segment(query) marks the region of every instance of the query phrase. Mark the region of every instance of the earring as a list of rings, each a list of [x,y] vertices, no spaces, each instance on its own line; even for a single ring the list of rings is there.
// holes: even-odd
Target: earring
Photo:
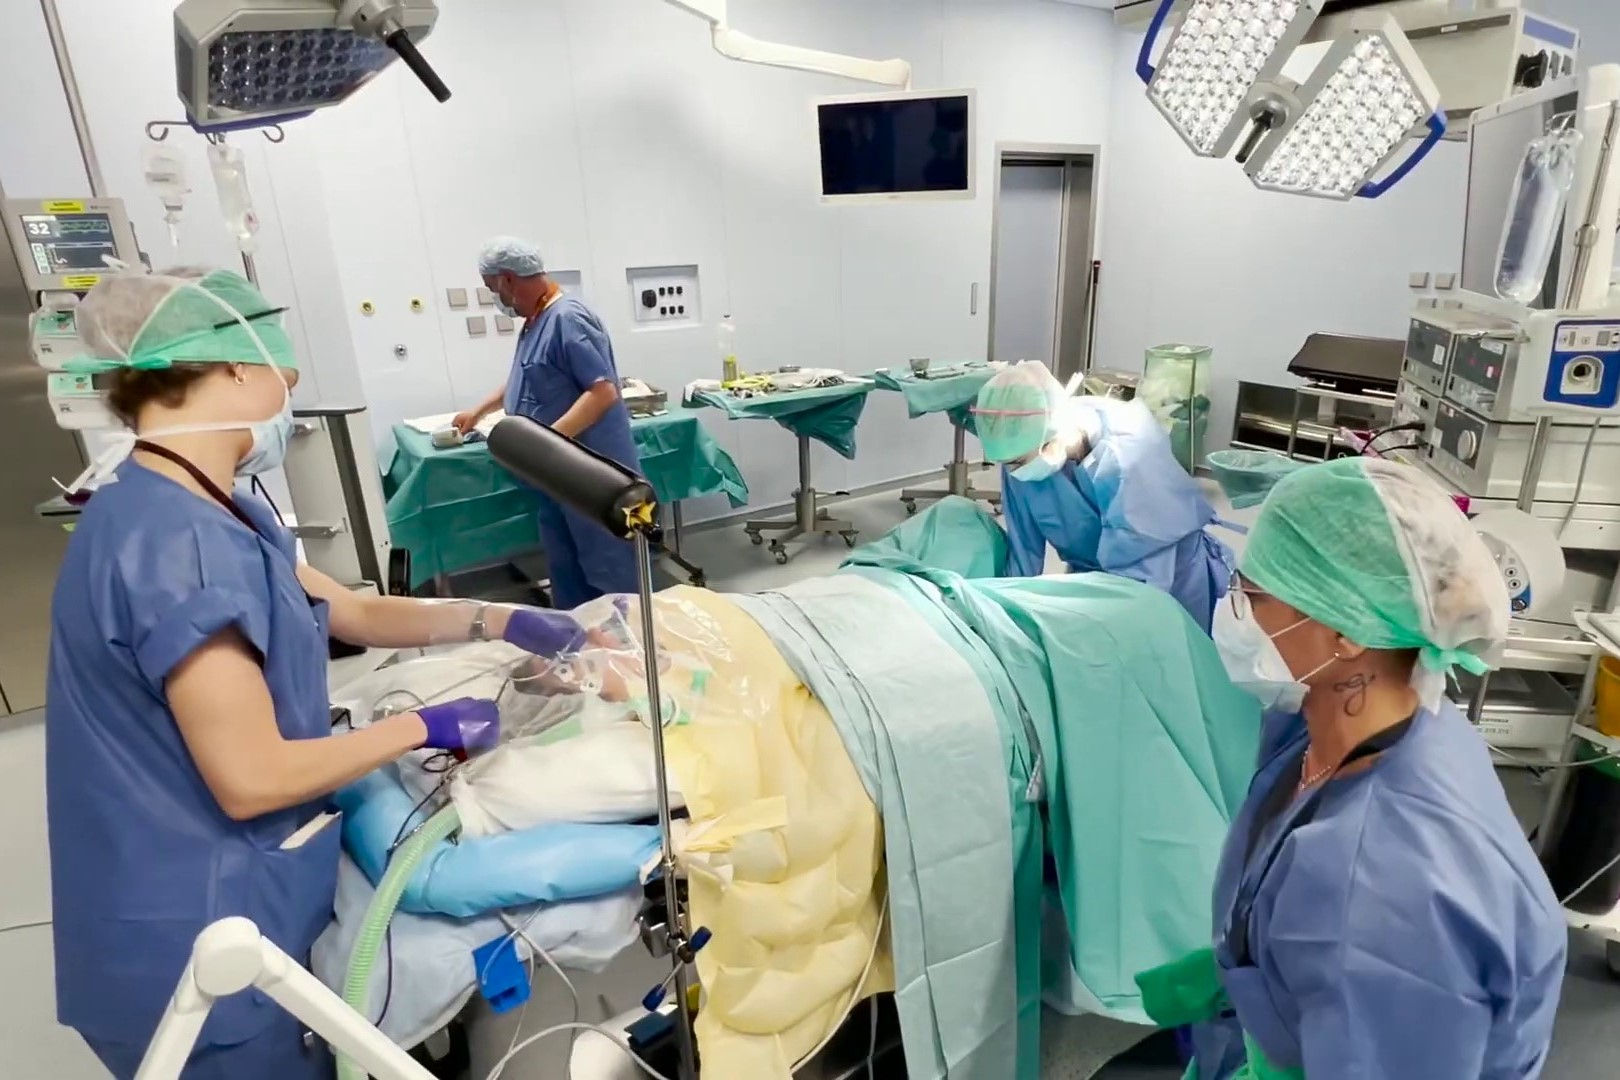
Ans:
[[[239,369],[234,376],[234,383],[239,386],[245,385],[246,381],[244,374]]]

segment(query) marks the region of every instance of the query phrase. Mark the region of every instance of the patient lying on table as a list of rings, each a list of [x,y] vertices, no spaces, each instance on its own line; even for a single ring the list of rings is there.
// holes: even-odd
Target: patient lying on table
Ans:
[[[694,923],[714,932],[697,963],[704,996],[697,1031],[705,1068],[719,1076],[786,1077],[866,995],[895,988],[908,1064],[914,1075],[1035,1077],[1041,991],[1060,1006],[1143,1020],[1132,975],[1207,939],[1207,899],[1222,836],[1253,762],[1258,710],[1226,680],[1212,645],[1164,594],[1105,574],[1022,581],[994,580],[999,527],[976,506],[950,499],[854,557],[844,572],[752,598],[681,587],[657,595],[653,609],[672,806],[684,810],[676,845]],[[421,754],[345,793],[345,839],[363,896],[420,804],[453,806],[462,835],[413,875],[398,919],[426,936],[397,952],[401,978],[423,990],[415,1023],[442,1022],[472,990],[467,950],[505,932],[489,912],[538,909],[556,920],[588,903],[613,926],[602,942],[629,944],[641,869],[655,862],[657,799],[638,600],[611,597],[575,611],[597,634],[580,655],[545,662],[495,643],[467,646],[386,669],[343,701],[358,718],[464,695],[496,697],[503,713],[503,745],[463,766]],[[340,893],[339,923],[316,951],[317,973],[339,982],[358,915]],[[429,975],[404,972],[412,951],[454,959]],[[418,1030],[385,1017],[384,1029],[403,1042]],[[1043,860],[1057,867],[1057,882],[1043,882]]]

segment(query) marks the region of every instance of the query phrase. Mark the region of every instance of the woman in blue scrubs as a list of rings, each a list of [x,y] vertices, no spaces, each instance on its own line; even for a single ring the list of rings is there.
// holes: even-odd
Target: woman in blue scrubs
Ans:
[[[1483,674],[1505,641],[1510,600],[1490,553],[1449,499],[1418,470],[1387,461],[1354,458],[1309,467],[1284,478],[1268,497],[1251,535],[1231,597],[1217,612],[1213,636],[1231,675],[1266,704],[1259,771],[1223,848],[1214,896],[1214,973],[1248,1041],[1248,1062],[1259,1077],[1303,1075],[1311,1080],[1504,1080],[1536,1077],[1546,1061],[1565,964],[1566,930],[1560,906],[1505,797],[1483,740],[1441,692],[1451,668]],[[1207,1060],[1199,1076],[1219,1075]]]
[[[1233,562],[1227,547],[1204,530],[1217,521],[1212,507],[1174,457],[1167,436],[1144,406],[1127,401],[1070,397],[1043,364],[1026,362],[1005,368],[982,387],[974,410],[976,429],[988,460],[1002,465],[1002,501],[1009,541],[1006,576],[1036,576],[1042,574],[1049,545],[1073,572],[1103,571],[1147,583],[1174,596],[1207,633],[1214,608],[1229,583]]]
[[[302,962],[332,914],[340,830],[331,823],[301,844],[283,845],[328,807],[327,795],[417,747],[473,752],[494,745],[500,726],[494,702],[459,700],[384,719],[352,733],[333,736],[326,683],[329,634],[356,645],[398,647],[500,636],[532,651],[552,653],[577,647],[584,636],[570,618],[549,612],[357,595],[297,560],[293,540],[265,502],[235,488],[236,481],[279,467],[292,429],[289,393],[298,371],[279,313],[240,275],[179,270],[165,275],[119,274],[96,286],[78,309],[79,331],[91,353],[75,366],[102,373],[109,406],[132,430],[133,452],[97,486],[76,527],[54,592],[47,704],[47,790],[59,1020],[78,1030],[116,1078],[132,1077],[202,928],[225,916],[247,916],[284,951]],[[200,1080],[302,1080],[330,1075],[331,1056],[304,1044],[301,1024],[255,991],[218,1001],[183,1075]]]

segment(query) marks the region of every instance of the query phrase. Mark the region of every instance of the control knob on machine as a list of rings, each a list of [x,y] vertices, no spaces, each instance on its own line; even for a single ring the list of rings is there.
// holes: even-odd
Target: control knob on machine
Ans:
[[[1465,431],[1459,434],[1457,445],[1457,458],[1466,463],[1471,463],[1479,449],[1479,437],[1475,431]]]

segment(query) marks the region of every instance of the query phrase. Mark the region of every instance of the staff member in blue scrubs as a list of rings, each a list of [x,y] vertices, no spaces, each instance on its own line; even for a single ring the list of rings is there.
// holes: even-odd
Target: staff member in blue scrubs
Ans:
[[[546,274],[540,252],[533,244],[511,237],[498,237],[487,242],[479,257],[479,272],[507,315],[525,319],[507,383],[474,409],[458,414],[453,423],[464,435],[497,409],[544,424],[635,472],[641,472],[627,407],[622,400],[611,340],[600,319],[579,299],[568,295]],[[540,495],[539,529],[549,566],[554,606],[571,609],[603,595],[634,592],[638,584],[633,550],[592,521]]]
[[[350,734],[332,735],[327,684],[328,633],[360,646],[407,647],[496,636],[548,656],[580,647],[586,636],[570,617],[553,612],[359,595],[297,560],[293,540],[264,501],[234,487],[237,480],[279,468],[293,428],[289,392],[299,373],[279,312],[240,275],[178,269],[162,275],[118,274],[91,290],[78,310],[79,332],[90,352],[74,368],[103,374],[109,407],[131,430],[121,464],[106,455],[82,480],[99,481],[72,535],[54,594],[46,712],[47,782],[58,1018],[81,1034],[118,1080],[132,1078],[202,929],[225,916],[244,916],[299,962],[332,917],[341,830],[330,822],[299,845],[287,841],[326,810],[332,791],[421,746],[466,752],[490,747],[499,735],[495,703],[461,699],[382,719]],[[331,1056],[304,1044],[301,1024],[255,991],[218,1001],[183,1072],[188,1080],[313,1080],[331,1075]]]
[[[1073,573],[1101,571],[1147,583],[1174,596],[1207,633],[1215,605],[1229,584],[1233,560],[1227,547],[1205,531],[1217,518],[1196,484],[1174,459],[1168,438],[1147,410],[1138,403],[1070,396],[1042,363],[1023,362],[1000,371],[981,388],[974,411],[976,429],[988,460],[1002,465],[1002,501],[1009,541],[1006,576],[1038,576],[1043,570],[1049,545]]]
[[[1213,976],[1246,1036],[1252,1075],[1324,1080],[1532,1080],[1547,1059],[1565,966],[1567,933],[1561,908],[1509,805],[1482,738],[1441,692],[1452,667],[1484,674],[1506,641],[1510,598],[1486,545],[1442,491],[1415,468],[1381,460],[1353,458],[1308,467],[1282,479],[1267,499],[1247,545],[1234,592],[1217,613],[1213,637],[1231,676],[1266,704],[1259,768],[1225,845],[1214,890]],[[1219,1075],[1201,1060],[1199,1078]]]

